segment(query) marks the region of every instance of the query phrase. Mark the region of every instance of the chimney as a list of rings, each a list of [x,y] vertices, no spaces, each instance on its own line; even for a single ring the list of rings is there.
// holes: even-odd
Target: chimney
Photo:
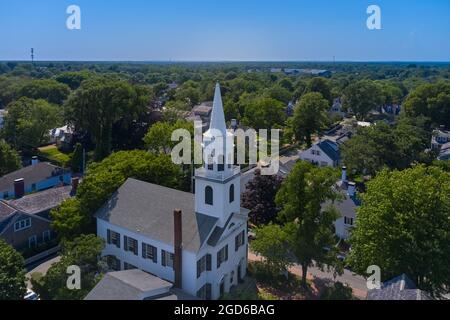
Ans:
[[[38,164],[39,161],[37,156],[33,156],[31,161],[31,165],[34,165]]]
[[[77,190],[79,183],[79,177],[72,177],[71,182],[72,189],[71,190],[71,195],[76,195]]]
[[[25,193],[25,187],[24,180],[25,179],[22,178],[14,180],[14,190],[15,198],[17,199],[23,197]]]
[[[342,174],[341,179],[342,183],[348,182],[347,181],[347,170],[346,166],[343,166],[342,169]]]
[[[349,196],[351,196],[351,197],[355,195],[356,189],[356,184],[353,182],[348,182],[348,187],[347,191]]]
[[[182,289],[182,212],[179,208],[174,211],[174,270],[175,276],[174,287],[177,288]]]

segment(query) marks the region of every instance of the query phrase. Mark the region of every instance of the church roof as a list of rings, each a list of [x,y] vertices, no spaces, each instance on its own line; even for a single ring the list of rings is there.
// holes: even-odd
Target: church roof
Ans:
[[[194,199],[194,194],[173,189],[129,178],[110,198],[96,214],[97,218],[157,241],[172,245],[174,240],[174,226],[173,211],[176,209],[182,209],[182,230],[183,248],[192,252],[197,252],[206,240],[217,222],[217,218],[195,212]]]

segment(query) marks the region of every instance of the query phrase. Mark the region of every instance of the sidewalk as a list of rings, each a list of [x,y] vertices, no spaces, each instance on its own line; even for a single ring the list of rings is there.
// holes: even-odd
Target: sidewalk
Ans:
[[[367,294],[367,289],[365,289],[365,281],[363,277],[357,276],[352,275],[350,271],[346,271],[342,276],[337,276],[335,279],[345,284],[347,284],[351,287],[353,291],[353,295],[359,299],[365,299]],[[315,278],[326,279],[334,280],[333,274],[328,272],[323,272],[316,268],[311,267],[308,268],[307,279],[310,280],[314,280]],[[291,273],[301,277],[302,273],[302,267],[296,264],[289,269]],[[249,251],[248,254],[248,261],[262,261],[262,257],[255,254]]]

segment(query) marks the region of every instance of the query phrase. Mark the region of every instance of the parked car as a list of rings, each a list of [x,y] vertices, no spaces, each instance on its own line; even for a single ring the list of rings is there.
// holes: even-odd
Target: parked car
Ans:
[[[33,291],[29,289],[27,289],[27,292],[24,298],[24,300],[40,300],[39,296]]]

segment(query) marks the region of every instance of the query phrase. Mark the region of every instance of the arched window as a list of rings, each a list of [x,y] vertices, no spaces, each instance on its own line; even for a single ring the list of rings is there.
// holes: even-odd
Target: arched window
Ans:
[[[212,187],[208,186],[205,189],[205,204],[212,205],[213,205],[213,191]]]
[[[229,192],[229,201],[230,203],[234,202],[234,192],[235,190],[234,185],[233,183],[230,187]]]

